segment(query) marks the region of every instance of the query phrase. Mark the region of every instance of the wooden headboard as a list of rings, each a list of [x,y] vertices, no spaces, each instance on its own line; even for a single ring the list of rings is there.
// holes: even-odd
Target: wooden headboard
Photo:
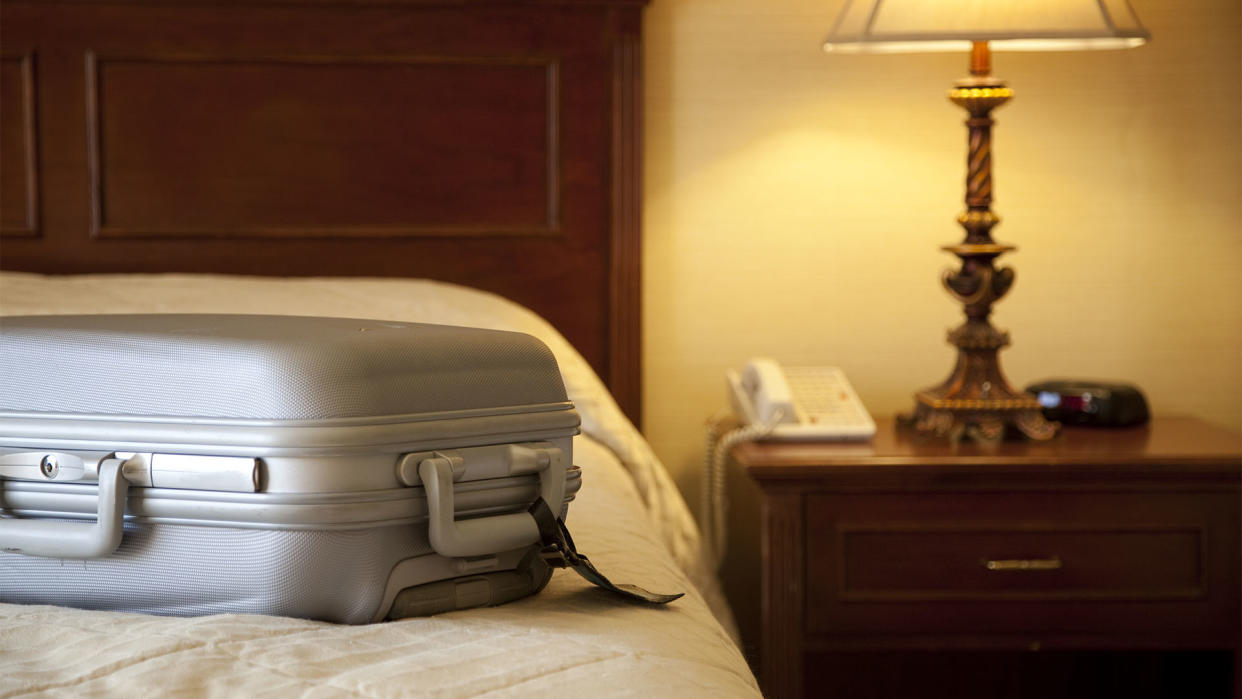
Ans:
[[[501,294],[540,312],[581,351],[637,424],[640,405],[640,31],[643,0],[458,1],[382,0],[39,2],[4,0],[0,44],[0,268],[48,273],[155,272],[414,277],[461,283]]]

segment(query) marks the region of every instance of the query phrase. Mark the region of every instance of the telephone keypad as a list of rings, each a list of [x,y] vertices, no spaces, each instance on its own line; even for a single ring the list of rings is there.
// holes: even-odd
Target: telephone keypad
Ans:
[[[803,424],[814,425],[825,432],[840,428],[843,436],[859,436],[860,432],[874,432],[874,423],[840,369],[835,367],[782,367],[798,413],[798,421]]]

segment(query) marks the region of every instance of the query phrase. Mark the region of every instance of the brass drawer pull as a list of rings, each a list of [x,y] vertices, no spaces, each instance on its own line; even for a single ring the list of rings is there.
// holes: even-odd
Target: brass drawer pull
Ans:
[[[1057,570],[1062,568],[1062,561],[1058,556],[1041,559],[987,559],[982,562],[986,569],[992,571],[1042,571]]]

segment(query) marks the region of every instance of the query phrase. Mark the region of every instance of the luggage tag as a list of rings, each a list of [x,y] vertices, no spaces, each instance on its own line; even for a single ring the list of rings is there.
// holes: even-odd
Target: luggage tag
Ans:
[[[666,604],[682,597],[685,593],[667,594],[654,593],[635,585],[612,582],[595,568],[586,556],[577,551],[570,534],[563,522],[557,517],[541,497],[536,499],[528,510],[537,523],[541,539],[540,557],[551,566],[559,568],[569,567],[591,583],[628,599],[655,604]]]

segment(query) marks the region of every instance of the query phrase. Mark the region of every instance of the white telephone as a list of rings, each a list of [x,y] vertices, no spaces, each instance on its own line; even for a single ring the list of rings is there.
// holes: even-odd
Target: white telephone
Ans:
[[[747,425],[771,427],[759,439],[782,440],[822,440],[845,441],[870,439],[876,432],[875,424],[841,370],[835,367],[782,367],[772,359],[756,358],[748,362],[740,374],[731,370],[726,373],[734,411]]]
[[[700,515],[700,527],[718,568],[725,555],[727,532],[727,503],[724,464],[731,449],[739,443],[758,440],[794,440],[853,441],[870,439],[876,433],[876,425],[840,369],[833,367],[783,367],[771,359],[757,358],[749,361],[741,372],[726,371],[732,408],[745,425],[719,436],[713,429],[708,436]]]

